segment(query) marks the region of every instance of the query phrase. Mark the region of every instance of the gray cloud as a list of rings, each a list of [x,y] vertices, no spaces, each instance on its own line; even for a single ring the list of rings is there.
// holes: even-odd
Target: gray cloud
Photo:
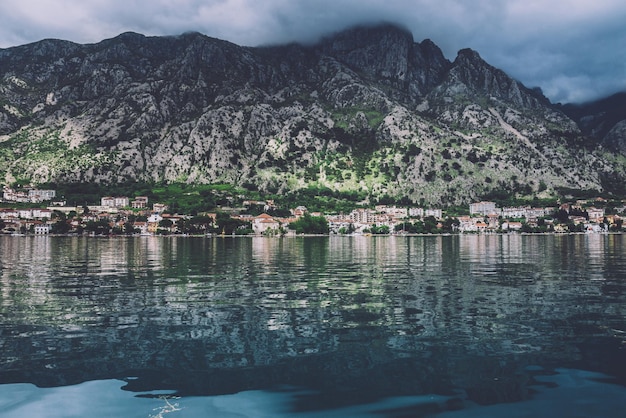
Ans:
[[[197,31],[242,45],[251,46],[289,42],[313,42],[322,36],[356,24],[380,21],[395,22],[411,30],[417,42],[430,37],[449,59],[454,59],[458,50],[467,47],[477,50],[485,60],[531,87],[539,86],[553,102],[578,102],[594,99],[626,89],[626,3],[621,0],[553,0],[549,2],[536,0],[262,0],[3,0],[0,4],[0,49],[48,38],[66,39],[82,43],[94,43],[126,31],[133,31],[149,35],[173,35],[189,31]]]

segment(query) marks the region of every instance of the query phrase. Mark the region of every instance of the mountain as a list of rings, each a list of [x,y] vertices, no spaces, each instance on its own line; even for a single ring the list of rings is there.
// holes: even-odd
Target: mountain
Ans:
[[[284,193],[311,186],[375,198],[388,197],[432,204],[458,204],[499,194],[546,197],[563,188],[619,191],[626,172],[625,158],[584,135],[573,121],[536,90],[530,89],[484,61],[476,51],[464,49],[450,62],[432,41],[415,42],[410,32],[393,25],[360,26],[328,36],[312,46],[294,44],[248,48],[192,32],[172,37],[148,37],[130,32],[95,44],[81,45],[61,40],[46,40],[0,51],[0,174],[5,182],[97,182],[111,184],[133,181],[205,183],[230,183],[271,193]]]
[[[592,137],[609,149],[626,156],[626,92],[622,92],[600,100],[582,104],[568,104],[561,106],[561,110],[575,121],[583,133]]]

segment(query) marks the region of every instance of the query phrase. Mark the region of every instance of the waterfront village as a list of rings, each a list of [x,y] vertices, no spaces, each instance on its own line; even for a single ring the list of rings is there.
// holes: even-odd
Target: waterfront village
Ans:
[[[101,198],[100,205],[78,207],[66,205],[64,201],[56,200],[56,190],[29,189],[17,191],[5,186],[3,190],[3,203],[13,207],[0,208],[0,233],[14,235],[70,234],[79,235],[168,235],[173,234],[196,235],[252,235],[281,236],[305,233],[322,234],[421,234],[444,233],[596,233],[623,232],[623,219],[626,215],[625,201],[606,210],[606,199],[600,198],[561,203],[558,207],[497,207],[495,202],[483,201],[470,204],[468,214],[452,216],[440,208],[400,207],[393,205],[379,205],[372,208],[356,208],[349,213],[335,214],[310,212],[304,206],[278,211],[273,201],[243,200],[240,208],[223,207],[218,211],[192,215],[171,213],[166,205],[156,202],[149,202],[147,197],[106,196]],[[249,212],[250,207],[262,208],[257,215]],[[18,204],[28,204],[24,208]]]

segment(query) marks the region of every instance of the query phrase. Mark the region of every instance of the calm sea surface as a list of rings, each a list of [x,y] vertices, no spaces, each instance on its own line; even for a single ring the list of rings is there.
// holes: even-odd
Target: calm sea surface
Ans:
[[[509,235],[397,237],[221,238],[136,237],[132,238],[37,237],[0,237],[0,416],[5,417],[259,417],[489,417],[623,417],[626,400],[626,235]]]

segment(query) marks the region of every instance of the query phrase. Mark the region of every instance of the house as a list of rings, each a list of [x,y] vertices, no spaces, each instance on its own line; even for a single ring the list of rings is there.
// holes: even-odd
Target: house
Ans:
[[[32,209],[32,216],[37,219],[44,219],[42,218],[50,219],[52,215],[52,211],[48,209]]]
[[[118,208],[123,207],[127,207],[130,205],[128,197],[123,196],[115,197],[107,196],[101,198],[101,206],[104,207],[113,207]]]
[[[130,205],[130,201],[128,197],[123,196],[119,196],[114,198],[114,207],[119,207],[117,208],[123,207],[127,207]]]
[[[15,219],[19,217],[18,212],[17,210],[13,209],[0,209],[0,219],[6,220],[7,219]]]
[[[139,230],[139,233],[143,234],[147,234],[148,232],[148,222],[142,221],[137,221],[133,223],[133,227],[138,230]]]
[[[53,200],[56,196],[56,190],[43,190],[33,189],[28,191],[28,195],[30,202],[39,203],[45,201],[49,201]]]
[[[466,216],[460,216],[457,218],[459,222],[459,224],[458,228],[459,232],[477,232],[477,229],[475,225],[475,221],[469,216],[465,215]]]
[[[18,217],[24,219],[32,219],[33,216],[32,209],[18,209]]]
[[[266,206],[266,201],[248,200],[244,200],[242,204],[243,204],[244,207],[255,206]]]
[[[168,210],[168,206],[164,204],[158,203],[154,203],[152,208],[153,212],[158,213],[162,213]]]
[[[558,224],[554,225],[554,232],[557,233],[565,233],[569,232],[569,227],[565,224]]]
[[[504,222],[502,225],[502,230],[509,231],[517,231],[521,230],[523,225],[522,222],[514,222],[510,221],[508,222]]]
[[[538,218],[551,215],[554,211],[552,208],[528,208],[526,217],[529,218]]]
[[[184,216],[178,215],[164,214],[160,215],[162,216],[163,220],[167,220],[171,221],[171,226],[169,229],[170,233],[176,230],[178,225],[180,221],[184,219]]]
[[[300,217],[305,215],[304,214],[307,212],[307,208],[304,206],[299,206],[294,209],[291,210],[292,215],[296,217]]]
[[[252,227],[253,231],[257,234],[262,234],[269,230],[277,230],[280,228],[281,224],[271,216],[267,214],[263,213],[263,214],[259,215],[252,220]]]
[[[399,208],[394,205],[394,206],[381,205],[377,205],[375,208],[376,212],[393,216],[394,218],[398,218],[402,219],[408,216],[408,208]]]
[[[96,213],[96,217],[97,221],[108,221],[111,217],[112,216],[108,213],[106,212],[102,212],[97,214]]]
[[[148,203],[148,197],[144,196],[137,196],[131,203],[131,207],[135,209],[142,209],[147,207]]]
[[[483,221],[479,221],[475,223],[476,228],[479,232],[483,232],[487,230],[488,226],[488,224]]]
[[[34,233],[37,235],[42,235],[49,234],[51,230],[51,225],[43,223],[39,223],[34,225]]]
[[[353,210],[350,214],[350,221],[353,223],[363,224],[367,224],[371,222],[373,215],[369,209],[366,209],[361,208]]]
[[[3,189],[3,197],[5,201],[12,201],[24,203],[30,202],[28,194],[24,191],[16,191],[11,188],[5,186]]]
[[[489,229],[497,229],[499,224],[499,216],[496,214],[491,214],[487,215],[487,221]]]
[[[589,221],[599,223],[603,222],[605,215],[605,210],[602,208],[589,207],[587,210]]]
[[[442,219],[443,217],[443,212],[441,209],[437,209],[431,208],[430,209],[426,209],[424,212],[424,217],[433,217],[436,219]]]
[[[417,208],[411,207],[413,208],[409,208],[408,212],[409,216],[413,218],[418,217],[423,217],[424,215],[424,209],[422,208]]]
[[[508,207],[502,208],[501,212],[502,218],[512,219],[527,218],[530,207],[525,206],[523,207]]]
[[[159,223],[159,222],[164,219],[157,213],[155,213],[150,216],[147,220],[147,232],[152,233],[156,233],[158,229]]]

